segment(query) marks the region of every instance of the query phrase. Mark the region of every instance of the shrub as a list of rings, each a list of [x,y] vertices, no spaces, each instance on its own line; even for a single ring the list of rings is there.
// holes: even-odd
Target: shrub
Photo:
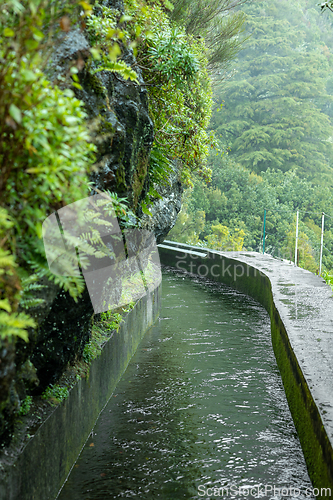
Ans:
[[[191,185],[191,175],[195,170],[204,177],[209,178],[210,172],[206,165],[209,148],[216,145],[214,138],[205,131],[210,120],[212,105],[212,94],[211,83],[207,68],[206,50],[204,41],[187,34],[183,28],[174,24],[169,18],[166,11],[170,6],[162,2],[146,3],[133,0],[125,0],[128,15],[133,19],[127,23],[127,29],[132,40],[140,34],[140,40],[136,50],[137,64],[141,71],[148,88],[150,108],[150,114],[154,123],[155,131],[154,152],[151,163],[151,174],[165,170],[164,181],[171,172],[163,167],[174,160],[179,160],[182,166],[181,175],[185,184]],[[166,159],[161,161],[161,156]]]

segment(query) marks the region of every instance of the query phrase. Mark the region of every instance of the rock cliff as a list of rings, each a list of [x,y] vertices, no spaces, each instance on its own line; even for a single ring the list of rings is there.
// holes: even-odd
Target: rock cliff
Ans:
[[[149,158],[154,136],[153,124],[149,114],[148,92],[139,70],[135,65],[135,59],[132,51],[123,46],[122,58],[138,73],[138,83],[122,79],[119,75],[104,70],[94,75],[89,69],[89,43],[83,32],[78,27],[63,35],[55,49],[49,69],[49,74],[54,83],[60,83],[74,60],[80,64],[79,78],[82,89],[77,91],[77,95],[85,104],[90,123],[97,124],[96,139],[98,148],[96,169],[93,173],[91,179],[99,190],[110,190],[128,199],[130,207],[141,220],[141,228],[147,228],[155,233],[157,239],[160,243],[175,223],[181,204],[182,185],[179,181],[177,173],[170,177],[170,184],[166,186],[155,186],[161,197],[153,202],[150,208],[152,216],[143,214],[140,203],[147,195],[149,188]],[[0,417],[0,436],[6,437],[7,443],[12,431],[16,413],[27,394],[41,394],[47,385],[58,380],[67,364],[81,355],[85,344],[89,338],[93,310],[87,291],[76,304],[68,293],[49,283],[41,295],[46,299],[44,305],[35,309],[35,316],[38,322],[38,331],[31,334],[29,345],[19,340],[15,356],[11,345],[4,346],[0,354],[0,373],[2,380],[0,391],[0,403],[5,401],[5,408]],[[124,8],[122,0],[107,0],[103,4],[123,12]]]

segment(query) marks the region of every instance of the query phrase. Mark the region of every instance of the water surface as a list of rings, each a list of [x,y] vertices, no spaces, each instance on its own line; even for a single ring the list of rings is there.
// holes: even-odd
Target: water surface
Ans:
[[[276,500],[284,498],[315,498],[304,491],[311,486],[300,445],[289,410],[271,344],[269,317],[264,309],[253,300],[223,285],[168,270],[164,272],[162,308],[160,320],[145,336],[110,401],[106,407],[60,495],[60,500],[98,500],[122,498],[162,499],[166,500],[210,498],[221,498],[223,490],[209,490],[210,496],[206,495],[207,488],[223,488],[224,498],[246,498],[246,491],[250,492],[249,498],[269,498]],[[265,485],[275,486],[277,491],[270,493],[264,494]],[[286,494],[287,489],[298,488],[300,492]]]

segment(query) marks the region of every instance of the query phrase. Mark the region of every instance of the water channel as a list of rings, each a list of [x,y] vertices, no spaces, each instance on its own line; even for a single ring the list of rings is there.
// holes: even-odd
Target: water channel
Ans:
[[[101,415],[60,495],[58,500],[104,500],[122,498],[160,499],[165,500],[212,498],[243,498],[294,499],[313,498],[306,489],[312,488],[299,442],[288,406],[271,344],[269,318],[265,310],[252,299],[223,285],[170,270],[164,270],[162,309],[159,321],[145,336],[113,395]]]

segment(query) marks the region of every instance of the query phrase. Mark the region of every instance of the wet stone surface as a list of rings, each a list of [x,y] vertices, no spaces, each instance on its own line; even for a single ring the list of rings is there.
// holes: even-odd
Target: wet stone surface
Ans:
[[[269,278],[272,286],[273,299],[288,334],[289,340],[314,400],[318,408],[328,436],[332,446],[333,442],[333,390],[332,386],[333,374],[333,300],[332,291],[322,278],[308,271],[296,267],[289,262],[276,259],[268,255],[262,255],[255,252],[227,252],[222,254],[229,258],[235,258],[239,261],[256,267]]]

